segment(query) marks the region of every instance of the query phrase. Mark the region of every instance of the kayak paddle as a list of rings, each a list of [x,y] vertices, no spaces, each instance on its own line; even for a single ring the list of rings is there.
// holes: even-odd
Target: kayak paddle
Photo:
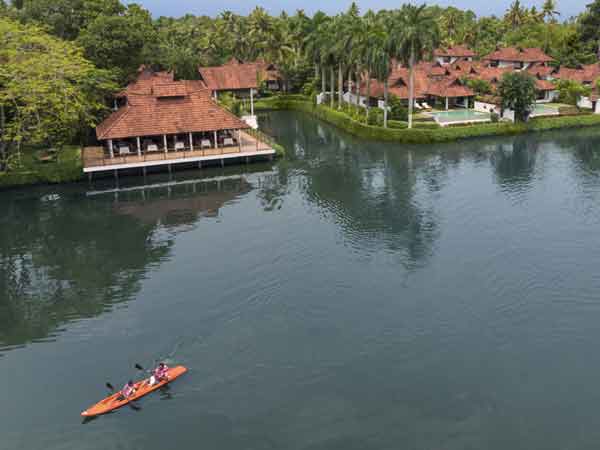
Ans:
[[[115,389],[111,383],[107,382],[105,383],[107,384],[105,384],[108,389],[112,391],[115,391]]]

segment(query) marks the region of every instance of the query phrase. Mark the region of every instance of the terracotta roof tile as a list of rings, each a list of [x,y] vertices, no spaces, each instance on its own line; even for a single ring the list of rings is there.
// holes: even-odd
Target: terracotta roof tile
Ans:
[[[127,105],[114,112],[96,128],[96,133],[99,140],[115,139],[139,136],[153,136],[167,134],[210,131],[225,129],[241,129],[248,128],[247,124],[215,103],[207,90],[199,90],[180,97],[157,97],[153,95],[129,95]]]
[[[493,52],[483,58],[485,60],[496,60],[516,62],[550,62],[555,60],[547,55],[539,48],[527,48],[507,47],[505,48],[500,48]]]
[[[203,67],[199,68],[199,73],[207,88],[214,91],[229,90],[252,89],[258,89],[260,80],[278,80],[280,77],[279,73],[273,65],[261,60],[254,62],[244,63],[236,59],[232,59],[226,64],[222,66],[212,67]]]

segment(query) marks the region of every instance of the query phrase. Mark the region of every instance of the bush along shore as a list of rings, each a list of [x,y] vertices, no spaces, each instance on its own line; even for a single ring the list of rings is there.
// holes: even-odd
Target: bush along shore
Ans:
[[[444,142],[477,137],[498,136],[504,136],[539,131],[544,131],[565,128],[575,128],[591,126],[600,126],[600,115],[586,114],[552,117],[535,118],[526,123],[509,123],[505,122],[472,124],[457,126],[443,127],[427,126],[434,125],[429,123],[418,125],[412,129],[401,127],[402,122],[391,121],[388,128],[365,124],[354,119],[344,112],[324,105],[315,105],[309,97],[297,95],[271,97],[257,101],[254,109],[261,110],[290,110],[306,112],[347,132],[356,136],[372,140],[387,141],[410,144],[426,144]]]
[[[26,149],[21,152],[20,159],[14,162],[14,166],[9,170],[4,172],[0,172],[0,189],[29,185],[42,184],[53,184],[80,181],[84,178],[83,174],[81,156],[81,149],[77,146],[66,146],[61,151],[54,153],[49,153],[42,150],[38,150]]]

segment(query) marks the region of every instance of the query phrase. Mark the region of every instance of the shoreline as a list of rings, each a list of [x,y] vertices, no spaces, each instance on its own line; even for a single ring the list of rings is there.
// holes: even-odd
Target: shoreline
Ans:
[[[507,136],[544,131],[600,126],[600,114],[586,114],[567,116],[543,117],[531,119],[528,123],[496,123],[474,124],[449,127],[403,129],[378,127],[358,122],[342,112],[331,109],[327,106],[315,105],[306,97],[295,95],[291,96],[281,96],[258,100],[255,104],[255,110],[259,111],[280,110],[290,110],[304,112],[335,126],[357,137],[386,142],[393,142],[405,144],[428,144],[449,142],[458,140],[483,137]]]

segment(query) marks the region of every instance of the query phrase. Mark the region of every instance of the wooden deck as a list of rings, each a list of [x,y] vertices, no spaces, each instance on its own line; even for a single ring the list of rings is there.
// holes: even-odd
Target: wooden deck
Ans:
[[[85,147],[82,155],[84,173],[90,173],[125,169],[150,167],[188,163],[201,163],[205,161],[223,161],[227,159],[273,156],[276,152],[271,147],[246,133],[242,133],[241,144],[226,147],[198,149],[186,149],[176,151],[169,147],[166,152],[163,150],[139,154],[109,156],[103,147]]]

